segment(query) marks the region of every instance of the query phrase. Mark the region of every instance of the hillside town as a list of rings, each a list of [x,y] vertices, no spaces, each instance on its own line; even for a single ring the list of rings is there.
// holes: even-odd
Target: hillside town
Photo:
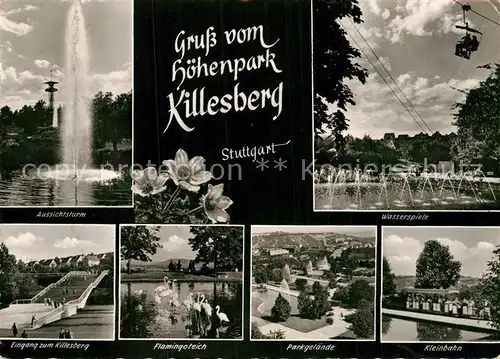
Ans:
[[[102,260],[109,259],[113,258],[113,252],[106,252],[108,253],[94,254],[84,254],[73,256],[63,257],[61,258],[57,257],[48,259],[36,260],[32,260],[25,263],[25,266],[33,271],[40,270],[44,268],[59,269],[76,267],[92,267],[99,266]]]
[[[375,230],[364,229],[369,235],[360,236],[342,233],[342,229],[325,227],[320,233],[303,233],[283,232],[280,226],[280,231],[255,233],[252,240],[252,339],[309,339],[313,340],[347,338],[365,340],[373,337],[374,317],[374,299],[376,255]],[[363,323],[362,327],[353,323]]]

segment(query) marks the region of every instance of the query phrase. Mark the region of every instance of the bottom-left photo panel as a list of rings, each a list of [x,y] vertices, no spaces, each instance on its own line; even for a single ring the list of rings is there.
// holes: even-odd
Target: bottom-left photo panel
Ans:
[[[114,340],[115,336],[115,238],[115,225],[69,224],[60,225],[56,224],[0,224],[0,339],[7,340],[32,339],[49,340]]]

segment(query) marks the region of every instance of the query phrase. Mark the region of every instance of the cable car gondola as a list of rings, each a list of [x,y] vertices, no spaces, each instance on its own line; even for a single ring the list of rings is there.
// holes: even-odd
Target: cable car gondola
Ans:
[[[457,29],[465,30],[465,34],[462,38],[456,45],[455,51],[455,55],[466,59],[470,59],[471,54],[476,51],[477,51],[482,37],[482,32],[469,27],[466,18],[466,12],[472,9],[469,4],[462,5],[463,17],[463,21],[466,26],[456,25]],[[470,34],[478,34],[480,39],[475,35]]]

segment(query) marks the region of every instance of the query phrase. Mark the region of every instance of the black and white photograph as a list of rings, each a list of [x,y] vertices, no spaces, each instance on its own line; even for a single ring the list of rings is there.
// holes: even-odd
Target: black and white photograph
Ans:
[[[500,249],[500,227],[383,227],[382,237],[383,257],[381,328],[382,342],[477,342],[481,343],[500,342]]]
[[[133,0],[101,1],[92,0],[14,1],[2,1],[0,13],[0,88],[0,207],[131,207],[132,125]]]
[[[460,0],[420,1],[406,0],[394,2],[389,0],[348,2],[313,0],[313,14],[314,160],[314,211],[431,210],[435,211],[500,210],[500,182],[498,120],[500,115],[498,105],[493,99],[500,97],[499,39],[500,35],[500,3],[495,0],[467,2]]]
[[[252,253],[251,332],[251,340],[323,341],[328,340],[344,340],[375,341],[376,234],[376,226],[252,226]]]
[[[120,277],[120,293],[121,298],[119,311],[121,340],[131,339],[220,340],[243,340],[243,286],[244,226],[213,225],[121,225],[120,232],[121,264]]]
[[[115,337],[115,294],[114,290],[115,266],[115,225],[79,225],[1,224],[0,229],[0,315],[0,338],[12,340],[25,339],[59,340],[64,339],[103,341],[112,341]]]

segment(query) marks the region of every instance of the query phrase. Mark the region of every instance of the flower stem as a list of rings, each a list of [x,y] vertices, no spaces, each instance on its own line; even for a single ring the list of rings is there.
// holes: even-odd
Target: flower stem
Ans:
[[[168,211],[175,200],[179,194],[181,190],[180,191],[180,187],[177,187],[171,196],[165,207],[163,211],[166,212]]]
[[[189,214],[189,215],[201,210],[201,209],[204,207],[200,206],[196,208],[195,208],[187,213]]]

